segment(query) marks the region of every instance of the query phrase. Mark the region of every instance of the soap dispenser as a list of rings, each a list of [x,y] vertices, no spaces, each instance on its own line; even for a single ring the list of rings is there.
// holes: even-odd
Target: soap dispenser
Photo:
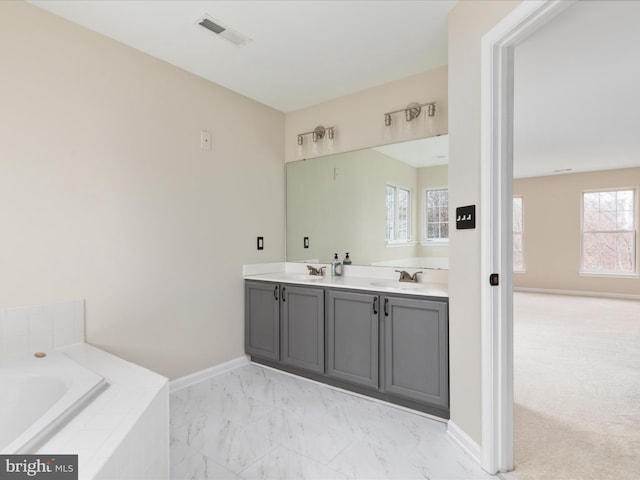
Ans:
[[[344,264],[342,265],[351,265],[352,263],[352,262],[349,256],[349,252],[347,252],[345,257],[342,263]]]
[[[335,277],[340,277],[342,274],[342,265],[338,257],[338,256],[337,252],[336,254],[335,252],[334,257],[332,264],[332,275]]]

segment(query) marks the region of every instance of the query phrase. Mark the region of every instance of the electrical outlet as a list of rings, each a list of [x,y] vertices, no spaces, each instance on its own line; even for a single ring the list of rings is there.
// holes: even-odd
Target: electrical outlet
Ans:
[[[258,236],[257,239],[257,250],[263,250],[264,248],[264,240],[262,236]]]
[[[309,237],[304,237],[303,244],[305,249],[309,248]]]

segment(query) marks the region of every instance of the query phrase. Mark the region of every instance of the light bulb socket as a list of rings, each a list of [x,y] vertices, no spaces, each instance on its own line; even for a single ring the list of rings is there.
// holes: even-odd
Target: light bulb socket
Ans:
[[[325,127],[324,127],[320,125],[316,127],[312,133],[313,142],[316,142],[324,138],[326,130]]]
[[[414,103],[409,104],[405,110],[405,117],[407,122],[409,122],[420,116],[421,110],[421,105],[419,104],[414,102]]]

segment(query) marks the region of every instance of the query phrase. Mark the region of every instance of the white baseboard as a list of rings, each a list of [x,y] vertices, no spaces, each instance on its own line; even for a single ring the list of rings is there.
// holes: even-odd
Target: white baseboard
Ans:
[[[568,290],[548,289],[524,287],[514,287],[514,292],[536,293],[549,294],[575,296],[596,297],[617,299],[640,300],[640,295],[636,294],[630,294],[614,293],[602,292],[580,291]]]
[[[207,380],[229,371],[249,364],[250,357],[247,354],[223,363],[176,379],[169,382],[169,388],[170,394],[205,380]]]
[[[481,463],[481,447],[474,441],[459,427],[450,419],[447,424],[447,431],[453,440],[457,443],[479,464]]]

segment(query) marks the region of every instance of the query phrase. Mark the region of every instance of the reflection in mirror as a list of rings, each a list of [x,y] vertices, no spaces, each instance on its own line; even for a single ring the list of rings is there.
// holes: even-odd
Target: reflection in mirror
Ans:
[[[365,265],[448,269],[448,135],[429,138],[287,163],[287,262],[331,263],[335,252],[343,260],[347,251],[354,265]]]

